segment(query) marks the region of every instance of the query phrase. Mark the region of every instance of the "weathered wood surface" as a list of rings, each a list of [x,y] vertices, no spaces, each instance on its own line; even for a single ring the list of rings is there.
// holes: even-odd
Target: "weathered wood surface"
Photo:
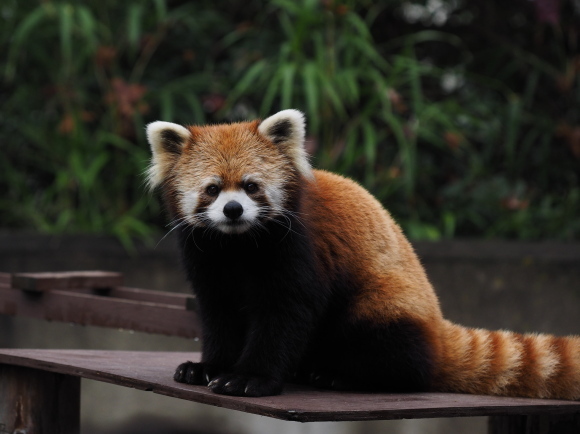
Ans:
[[[80,430],[80,378],[74,376],[66,375],[18,366],[0,365],[0,433],[47,434],[78,434]]]
[[[580,402],[551,400],[540,400],[469,395],[434,393],[398,394],[337,392],[318,390],[289,384],[281,396],[255,398],[233,397],[214,394],[205,387],[185,385],[174,382],[172,376],[177,365],[187,360],[199,361],[199,353],[119,352],[77,350],[23,350],[1,349],[0,354],[0,363],[29,367],[106,382],[188,400],[281,419],[305,422],[318,421],[345,421],[470,416],[543,414],[552,415],[580,413]]]
[[[120,272],[98,271],[72,271],[68,272],[46,272],[24,273],[15,273],[12,277],[12,286],[21,289],[35,291],[42,291],[58,289],[89,288],[110,288],[123,285],[123,276]]]

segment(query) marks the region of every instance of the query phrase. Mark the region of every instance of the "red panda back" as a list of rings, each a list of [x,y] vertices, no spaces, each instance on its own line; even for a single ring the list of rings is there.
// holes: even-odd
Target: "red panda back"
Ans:
[[[360,290],[351,309],[352,316],[377,322],[394,320],[400,317],[412,317],[422,321],[438,321],[442,319],[436,295],[412,247],[390,215],[370,193],[352,180],[325,171],[315,170],[315,183],[309,183],[306,187],[304,208],[305,218],[311,228],[319,262],[326,265],[323,272],[331,274],[347,270],[356,280]]]

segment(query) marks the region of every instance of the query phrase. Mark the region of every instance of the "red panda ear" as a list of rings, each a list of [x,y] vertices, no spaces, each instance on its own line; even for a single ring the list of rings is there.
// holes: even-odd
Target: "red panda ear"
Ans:
[[[305,120],[303,115],[300,111],[292,109],[288,109],[279,112],[269,117],[260,123],[257,131],[264,136],[281,149],[293,162],[300,174],[309,179],[313,178],[312,170],[308,160],[308,156],[304,147],[305,133]]]
[[[150,187],[153,188],[160,184],[166,177],[169,171],[180,155],[184,145],[191,137],[191,132],[186,128],[177,124],[167,122],[157,121],[147,125],[146,133],[148,141],[151,147],[152,155],[151,163],[147,172],[147,181]]]

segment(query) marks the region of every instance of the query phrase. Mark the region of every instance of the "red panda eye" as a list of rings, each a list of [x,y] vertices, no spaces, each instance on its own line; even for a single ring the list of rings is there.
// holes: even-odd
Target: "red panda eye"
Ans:
[[[217,185],[213,185],[213,184],[206,188],[206,193],[210,196],[216,196],[219,192],[219,188]]]
[[[258,189],[258,188],[257,184],[253,183],[249,183],[245,185],[245,189],[247,193],[255,193]]]

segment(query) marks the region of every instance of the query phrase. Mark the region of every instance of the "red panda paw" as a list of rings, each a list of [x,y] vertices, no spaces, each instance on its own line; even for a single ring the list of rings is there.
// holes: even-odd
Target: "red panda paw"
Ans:
[[[194,385],[206,385],[214,378],[218,375],[217,369],[214,368],[205,363],[196,363],[188,361],[179,365],[176,370],[174,376],[174,381]]]
[[[283,383],[268,377],[262,377],[238,374],[226,374],[217,377],[208,384],[212,391],[219,394],[255,397],[277,395],[282,393]]]

